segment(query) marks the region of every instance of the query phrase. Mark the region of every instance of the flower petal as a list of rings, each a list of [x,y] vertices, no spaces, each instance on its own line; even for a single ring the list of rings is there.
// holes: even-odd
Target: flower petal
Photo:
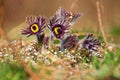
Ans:
[[[61,40],[61,43],[60,50],[63,51],[66,49],[70,49],[68,50],[75,48],[78,42],[79,41],[77,36],[75,35],[69,35],[71,36],[67,36],[64,40]]]
[[[63,36],[69,28],[70,26],[74,24],[76,20],[80,17],[80,14],[78,13],[73,13],[65,10],[61,8],[59,8],[56,12],[54,16],[52,17],[51,18],[49,21],[48,27],[57,39],[58,38],[59,38]],[[53,30],[54,27],[56,27],[56,25],[61,25],[63,30],[61,31],[63,31],[62,35],[60,34],[61,35],[56,35]]]
[[[94,55],[98,55],[100,58],[102,56],[100,52],[101,47],[102,49],[101,43],[97,38],[92,35],[94,34],[88,34],[84,39],[82,44],[83,48],[87,49],[88,50],[94,54]]]
[[[26,22],[28,23],[28,27],[27,28],[22,30],[22,34],[25,35],[31,36],[32,35],[37,35],[43,32],[43,29],[47,26],[43,26],[45,25],[46,18],[45,18],[41,16],[40,17],[34,16],[28,16],[30,17],[26,17]]]

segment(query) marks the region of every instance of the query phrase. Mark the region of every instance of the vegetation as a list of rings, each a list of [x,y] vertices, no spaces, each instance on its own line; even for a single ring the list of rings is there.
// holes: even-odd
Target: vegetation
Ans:
[[[91,57],[86,56],[85,52],[81,52],[85,55],[81,55],[80,53],[73,50],[70,52],[67,50],[63,52],[60,52],[57,47],[57,45],[53,48],[45,50],[41,53],[40,51],[37,51],[35,46],[36,44],[35,42],[31,42],[27,43],[20,39],[21,40],[17,40],[10,42],[4,42],[4,45],[1,46],[0,51],[0,79],[3,80],[26,80],[30,79],[35,80],[39,79],[46,80],[61,80],[65,79],[70,80],[78,80],[82,79],[87,80],[87,79],[92,80],[103,80],[107,79],[112,80],[119,80],[120,78],[120,48],[118,47],[116,47],[108,46],[112,48],[106,49],[108,48],[104,48],[103,53],[103,58],[99,58],[96,56]],[[57,40],[56,44],[59,43]]]

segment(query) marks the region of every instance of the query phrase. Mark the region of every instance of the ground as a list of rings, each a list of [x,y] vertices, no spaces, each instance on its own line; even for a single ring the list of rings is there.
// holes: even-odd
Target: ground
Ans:
[[[120,78],[120,50],[119,46],[113,45],[107,47],[103,47],[103,56],[104,57],[100,58],[96,56],[89,57],[84,53],[86,52],[81,52],[85,55],[81,55],[81,53],[74,50],[70,51],[67,50],[63,52],[59,51],[58,46],[59,41],[56,40],[55,43],[56,44],[54,47],[42,50],[37,48],[35,40],[33,41],[25,41],[20,38],[20,39],[10,41],[6,41],[2,42],[0,49],[0,79],[3,80],[46,80],[107,80],[105,79],[114,80],[119,80]],[[80,36],[79,35],[79,39],[85,36],[82,36],[84,35]],[[100,36],[99,40],[101,38]]]

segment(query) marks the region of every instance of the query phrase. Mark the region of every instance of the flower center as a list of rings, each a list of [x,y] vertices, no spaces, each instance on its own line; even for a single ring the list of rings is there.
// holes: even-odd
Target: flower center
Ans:
[[[32,24],[30,27],[30,28],[33,33],[37,33],[39,31],[39,27],[38,24]]]
[[[54,32],[57,36],[58,35],[62,33],[62,28],[59,26],[55,26],[54,28]]]
[[[63,30],[59,27],[56,27],[54,30],[56,34],[60,34],[62,31]]]

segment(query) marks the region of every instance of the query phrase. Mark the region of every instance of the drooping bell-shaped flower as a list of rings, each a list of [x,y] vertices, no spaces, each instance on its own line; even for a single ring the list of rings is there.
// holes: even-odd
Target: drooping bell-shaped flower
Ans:
[[[97,55],[98,57],[102,57],[102,55],[100,51],[101,51],[102,47],[101,42],[94,36],[92,35],[94,34],[89,34],[83,39],[81,40],[80,41],[76,35],[70,35],[66,37],[66,38],[62,40],[60,47],[60,50],[63,51],[66,49],[70,50],[74,49],[76,51],[82,50],[82,49],[86,50],[91,53],[93,54],[91,55]]]
[[[82,47],[82,48],[86,49],[92,53],[94,54],[92,55],[98,55],[96,56],[102,57],[102,53],[101,55],[100,50],[102,47],[101,42],[94,36],[92,35],[94,34],[88,34],[82,41],[81,43]]]
[[[62,41],[60,47],[60,51],[64,51],[66,49],[70,50],[74,49],[77,45],[77,44],[79,41],[78,37],[75,35],[70,35],[68,36],[64,39]]]

